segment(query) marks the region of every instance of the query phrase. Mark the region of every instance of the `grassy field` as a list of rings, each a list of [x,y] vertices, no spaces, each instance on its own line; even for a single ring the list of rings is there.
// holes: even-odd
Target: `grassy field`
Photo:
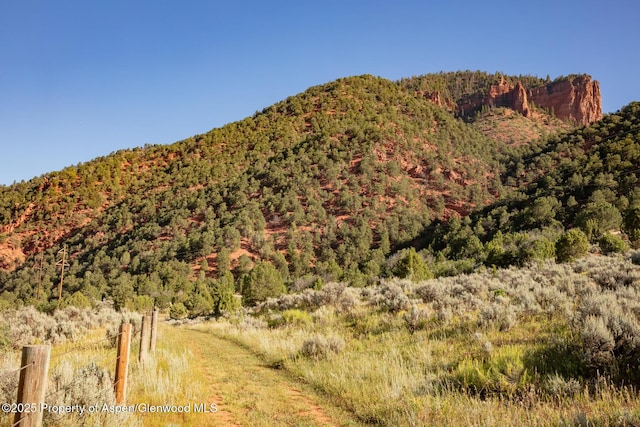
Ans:
[[[51,348],[45,404],[58,407],[78,405],[86,407],[98,404],[114,405],[113,378],[116,356],[114,335],[121,321],[126,321],[139,325],[140,315],[133,313],[118,313],[106,307],[91,309],[81,309],[70,307],[47,314],[39,312],[32,307],[25,307],[15,310],[3,310],[0,316],[0,326],[4,326],[3,335],[4,340],[3,352],[0,362],[0,402],[5,403],[15,403],[17,396],[21,346],[36,344],[50,344]],[[46,426],[107,425],[134,426],[140,424],[133,418],[107,413],[82,414],[45,411],[43,421]],[[0,425],[13,425],[13,414],[3,412],[0,416]]]
[[[52,344],[45,403],[52,407],[72,406],[78,405],[86,409],[85,413],[56,413],[48,410],[44,414],[44,425],[57,427],[85,425],[126,427],[135,426],[158,426],[173,425],[196,426],[207,425],[207,414],[195,412],[193,404],[200,402],[201,396],[206,395],[207,384],[192,378],[190,367],[192,354],[183,347],[176,348],[164,326],[161,326],[157,349],[146,361],[143,367],[138,361],[140,315],[133,313],[119,314],[102,309],[94,322],[87,322],[87,316],[92,316],[89,310],[81,311],[74,308],[49,316],[27,308],[12,312],[3,312],[3,319],[16,320],[7,334],[14,344],[6,346],[0,360],[0,388],[2,403],[14,403],[16,398],[21,345],[46,342]],[[120,321],[132,322],[134,326],[129,369],[126,406],[136,406],[136,413],[127,413],[116,409],[113,383],[116,360],[115,335]],[[182,408],[170,409],[169,413],[152,413],[149,408],[166,405],[189,406],[190,412],[181,412]],[[10,426],[13,422],[13,414],[2,413],[0,417],[0,426]],[[22,324],[29,325],[30,336],[16,337]],[[87,409],[93,405],[99,409],[90,415]],[[80,328],[76,323],[85,325]]]
[[[169,412],[106,413],[65,415],[45,414],[46,426],[102,425],[107,426],[345,426],[368,425],[401,426],[444,425],[475,426],[640,426],[640,321],[640,273],[635,254],[628,258],[591,256],[570,264],[544,263],[523,268],[480,270],[474,273],[419,282],[394,279],[363,288],[353,288],[341,283],[327,283],[321,290],[306,289],[217,320],[179,326],[162,323],[156,352],[142,365],[137,361],[138,347],[136,338],[132,347],[127,405],[150,408],[175,405]],[[115,363],[113,330],[123,318],[109,315],[112,324],[77,331],[69,319],[87,319],[77,312],[57,314],[57,322],[29,310],[4,315],[12,318],[6,337],[18,336],[22,322],[58,341],[53,347],[46,402],[52,405],[114,405],[113,374]],[[6,346],[0,364],[0,389],[6,402],[14,400],[19,351]],[[11,416],[0,417],[0,425],[11,425]],[[29,339],[47,341],[35,334]],[[139,325],[139,316],[128,319]]]
[[[235,342],[260,356],[268,366],[283,369],[317,391],[325,400],[352,413],[360,423],[394,426],[438,425],[493,426],[515,425],[530,426],[640,426],[640,399],[633,383],[639,367],[623,357],[638,355],[637,316],[640,271],[628,259],[592,257],[571,265],[544,264],[524,269],[495,270],[419,283],[394,280],[370,288],[354,289],[330,283],[321,291],[308,290],[298,295],[288,295],[264,304],[257,314],[200,324],[198,329]]]
[[[361,425],[349,412],[324,401],[306,385],[284,371],[275,370],[256,355],[231,341],[218,338],[210,334],[160,323],[157,348],[142,364],[138,361],[140,319],[138,315],[128,315],[126,321],[133,321],[135,328],[132,339],[126,402],[119,406],[115,404],[113,385],[116,355],[114,333],[121,318],[114,316],[114,324],[83,331],[72,340],[60,342],[52,347],[45,403],[51,406],[97,406],[98,411],[91,414],[44,412],[44,425],[57,427],[82,425],[127,427],[144,426],[312,426]],[[0,360],[0,386],[3,402],[15,402],[20,354],[19,345],[13,349],[7,348]],[[0,426],[12,426],[13,414],[2,414],[0,418]],[[43,315],[36,316],[55,330],[54,320]],[[11,314],[21,318],[35,314],[29,310],[24,313]],[[128,408],[135,408],[135,412],[128,412]],[[36,341],[42,338],[31,337]]]

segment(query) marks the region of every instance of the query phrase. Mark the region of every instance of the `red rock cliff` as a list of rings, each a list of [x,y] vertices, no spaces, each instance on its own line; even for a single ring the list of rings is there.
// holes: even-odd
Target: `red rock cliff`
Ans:
[[[599,85],[599,81],[592,81],[590,76],[583,75],[554,82],[546,86],[533,89],[529,91],[529,97],[530,101],[541,107],[551,109],[557,117],[563,120],[572,121],[584,125],[589,124],[602,118],[602,102]]]
[[[531,114],[531,104],[550,110],[561,120],[572,121],[581,125],[589,124],[602,118],[602,103],[599,85],[598,81],[591,81],[591,76],[582,75],[555,81],[545,86],[527,89],[518,81],[515,86],[502,79],[497,85],[492,85],[486,95],[477,94],[464,99],[457,103],[458,113],[462,115],[469,114],[485,105],[492,107],[506,107],[516,110],[526,117]]]

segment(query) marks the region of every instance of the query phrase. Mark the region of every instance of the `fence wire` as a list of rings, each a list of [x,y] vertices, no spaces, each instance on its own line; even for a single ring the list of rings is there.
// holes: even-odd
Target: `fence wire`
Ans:
[[[71,353],[84,351],[90,348],[98,346],[98,345],[108,341],[116,340],[120,337],[122,333],[120,332],[113,337],[107,337],[79,346],[70,349],[61,353],[56,354],[49,357],[52,359],[57,358]]]
[[[119,331],[116,335],[107,337],[74,347],[60,353],[50,355],[50,360],[74,353],[79,353],[88,349],[97,347],[105,342],[110,342],[115,340],[117,345],[118,339],[122,336],[123,332]],[[61,387],[57,387],[55,391],[50,392],[44,396],[44,400],[49,401],[53,398],[72,389],[74,387],[86,380],[85,376],[78,376],[70,382]],[[14,370],[0,374],[0,383],[13,376],[34,365],[34,361]],[[18,421],[13,422],[10,426],[15,427],[24,421],[24,419],[32,416],[32,413],[23,413]],[[130,342],[130,346],[140,340],[137,333],[135,335],[132,327],[132,335]],[[114,378],[110,383],[110,388],[115,387],[117,383]],[[13,390],[17,390],[19,386],[15,386]],[[74,377],[78,371],[74,370]],[[3,414],[10,416],[12,414]],[[116,361],[119,359],[116,356]]]

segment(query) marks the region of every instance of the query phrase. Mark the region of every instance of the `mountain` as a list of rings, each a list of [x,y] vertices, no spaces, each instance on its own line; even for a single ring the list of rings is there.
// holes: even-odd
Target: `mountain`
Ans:
[[[465,224],[440,223],[425,234],[424,246],[429,246],[432,253],[458,260],[464,254],[488,265],[522,264],[537,258],[547,258],[554,255],[554,244],[566,230],[577,228],[593,243],[599,243],[602,252],[609,252],[613,243],[617,251],[623,249],[627,241],[635,246],[640,245],[640,189],[639,185],[640,157],[640,103],[634,102],[614,114],[604,116],[602,120],[565,134],[548,139],[544,145],[532,145],[529,152],[507,164],[503,178],[504,184],[519,190],[468,216]],[[478,246],[484,247],[484,251],[471,252]]]
[[[385,259],[395,250],[420,239],[426,230],[510,197],[524,184],[511,170],[547,145],[539,138],[572,129],[579,121],[577,116],[554,117],[552,111],[578,111],[576,105],[599,102],[595,90],[598,86],[585,75],[545,83],[542,79],[464,72],[422,76],[395,82],[372,76],[349,77],[308,89],[245,119],[174,144],[125,150],[0,190],[0,290],[5,301],[35,300],[41,288],[41,301],[55,297],[63,255],[70,266],[64,275],[64,295],[79,293],[95,298],[111,297],[123,304],[166,304],[180,302],[193,308],[193,294],[213,294],[211,281],[222,280],[231,270],[240,289],[242,277],[263,261],[275,266],[279,275],[290,284],[310,273],[325,280],[366,281],[387,272]],[[525,86],[528,100],[570,86],[564,102],[559,94],[550,108],[531,105],[529,114],[506,102],[509,91],[497,96],[495,87]],[[515,128],[523,129],[515,141],[507,141],[504,132],[514,133]],[[472,98],[494,101],[470,108]],[[497,126],[508,115],[515,126]],[[592,120],[594,114],[584,116],[579,120]]]
[[[544,80],[533,76],[506,76],[500,73],[490,74],[479,72],[466,71],[462,72],[433,74],[401,80],[403,86],[463,117],[469,117],[486,107],[506,107],[516,111],[527,118],[537,109],[541,109],[549,112],[560,120],[573,122],[579,125],[587,125],[602,118],[602,100],[598,81],[592,81],[590,75],[578,75],[562,76],[552,81],[548,77]]]

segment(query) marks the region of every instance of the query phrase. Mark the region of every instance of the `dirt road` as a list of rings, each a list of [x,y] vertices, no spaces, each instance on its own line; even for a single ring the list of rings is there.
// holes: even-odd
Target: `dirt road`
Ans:
[[[171,341],[177,346],[189,348],[194,357],[191,363],[195,376],[206,383],[207,396],[202,396],[202,400],[216,404],[217,412],[208,414],[202,419],[205,426],[354,426],[361,425],[348,413],[325,401],[305,385],[297,382],[287,373],[268,366],[260,358],[234,343],[205,332],[183,328],[167,328],[166,332],[172,332]]]

